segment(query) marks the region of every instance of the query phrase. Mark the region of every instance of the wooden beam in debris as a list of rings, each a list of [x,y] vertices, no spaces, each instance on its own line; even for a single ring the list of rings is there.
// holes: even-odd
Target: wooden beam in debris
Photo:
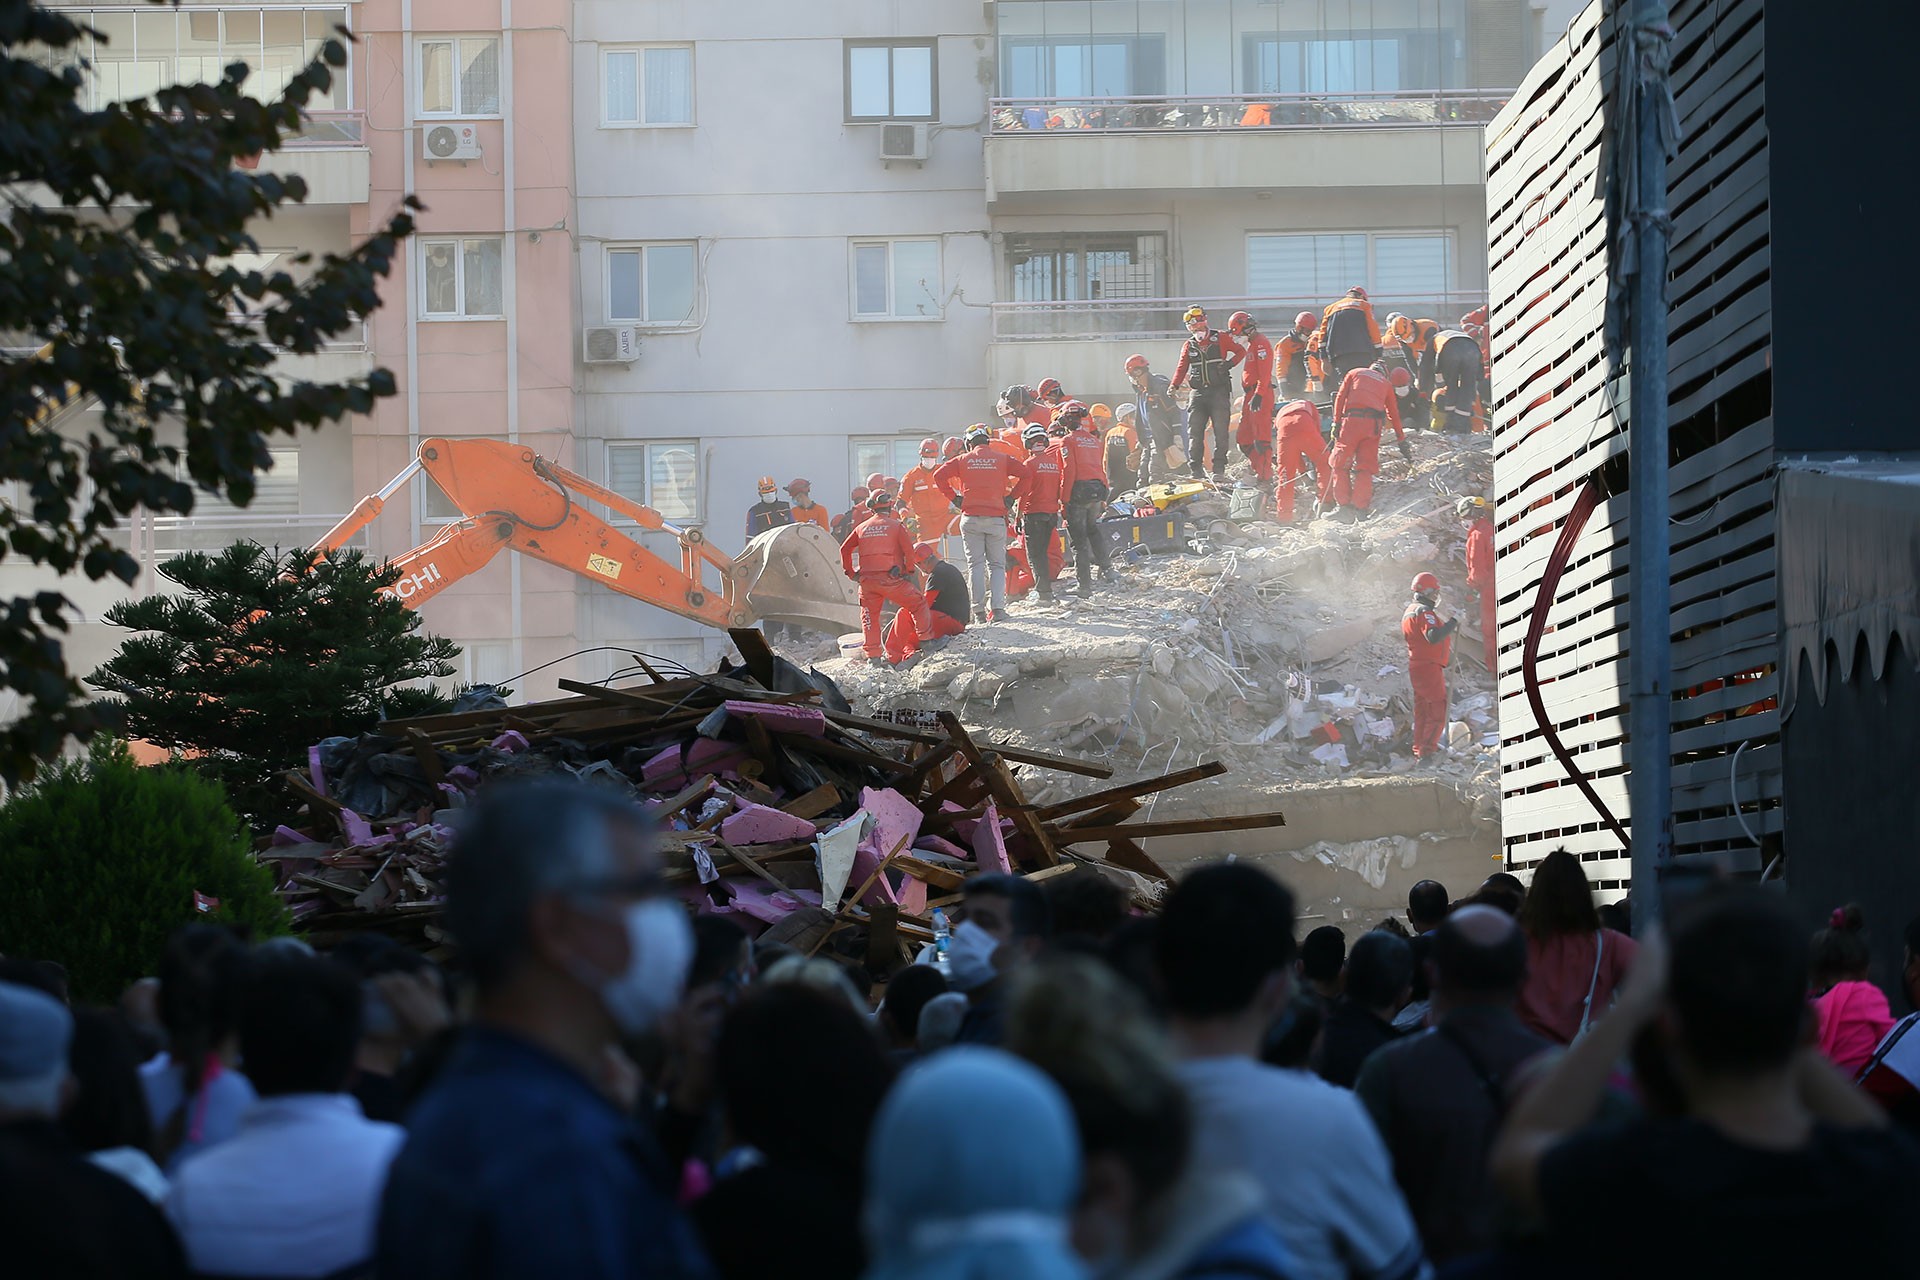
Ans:
[[[1069,800],[1039,807],[1037,813],[1044,820],[1056,820],[1103,807],[1115,801],[1153,794],[1224,774],[1229,770],[1221,761],[1213,760],[1181,771],[1094,792]]]
[[[1090,828],[1066,827],[1056,829],[1056,840],[1062,844],[1102,842],[1118,839],[1135,841],[1146,838],[1187,836],[1268,828],[1285,825],[1284,816],[1278,812],[1214,818],[1175,820]]]

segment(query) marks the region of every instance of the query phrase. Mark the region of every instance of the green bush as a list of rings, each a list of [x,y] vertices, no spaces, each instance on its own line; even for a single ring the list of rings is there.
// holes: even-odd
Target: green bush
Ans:
[[[248,839],[218,784],[180,766],[142,767],[134,763],[123,743],[97,741],[88,759],[64,764],[0,806],[0,954],[58,961],[68,967],[75,1001],[110,1002],[131,982],[154,971],[167,938],[178,928],[197,919],[230,924],[262,937],[287,932],[287,911],[273,891],[272,873],[253,858]],[[220,901],[218,911],[203,915],[195,907],[195,891]]]

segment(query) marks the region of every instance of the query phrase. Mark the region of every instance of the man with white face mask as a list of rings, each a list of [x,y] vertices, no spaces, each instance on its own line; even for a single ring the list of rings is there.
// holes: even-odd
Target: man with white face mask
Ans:
[[[448,869],[448,921],[479,991],[475,1022],[409,1118],[409,1135],[384,1190],[378,1245],[378,1271],[417,1280],[462,1277],[708,1277],[709,1267],[690,1228],[674,1205],[675,1177],[653,1142],[610,1097],[603,1083],[621,1040],[647,1032],[677,1000],[692,957],[693,937],[684,907],[663,893],[659,857],[636,807],[608,790],[544,783],[496,790],[464,814]]]
[[[1038,956],[1051,932],[1051,910],[1039,887],[1012,874],[987,874],[968,880],[963,887],[962,922],[952,935],[950,988],[967,995],[970,1007],[958,1034],[957,1042],[998,1046],[1002,1040],[1008,988],[1015,973]]]

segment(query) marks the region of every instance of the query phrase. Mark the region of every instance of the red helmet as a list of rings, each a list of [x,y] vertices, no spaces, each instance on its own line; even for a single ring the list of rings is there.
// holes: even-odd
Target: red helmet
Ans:
[[[913,560],[916,565],[925,563],[934,558],[937,553],[935,548],[930,542],[920,541],[914,544],[913,551]]]
[[[1078,400],[1066,400],[1055,408],[1052,417],[1052,424],[1073,427],[1086,418],[1089,412],[1088,407]]]
[[[934,438],[930,437],[923,440],[919,448],[919,454],[922,458],[935,457],[939,455],[940,447],[939,442]]]
[[[1228,329],[1231,334],[1238,335],[1250,329],[1257,330],[1257,325],[1253,317],[1245,311],[1236,311],[1230,317],[1228,323]]]
[[[1413,379],[1409,371],[1403,367],[1393,367],[1389,373],[1389,379],[1398,394],[1405,395],[1412,385]]]
[[[950,460],[961,455],[965,450],[965,444],[959,436],[951,436],[946,438],[941,450],[942,459]]]
[[[869,509],[877,512],[894,509],[895,501],[894,496],[883,489],[871,493],[866,500],[866,504]]]
[[[1440,590],[1440,582],[1432,572],[1423,572],[1412,578],[1411,591],[1416,595],[1436,593]]]
[[[1148,360],[1144,355],[1136,353],[1128,357],[1125,363],[1125,371],[1129,374],[1148,369]]]
[[[894,494],[898,492],[901,483],[898,478],[890,476],[883,477],[882,488],[890,494]]]
[[[1036,392],[1038,398],[1051,404],[1057,403],[1065,397],[1062,385],[1056,378],[1046,378],[1039,383]]]
[[[851,493],[851,501],[855,504],[861,504],[865,502],[870,495],[870,490],[865,486],[855,486]]]
[[[1347,291],[1347,296],[1364,301],[1368,299],[1368,295],[1365,289],[1360,286],[1354,286]]]
[[[884,488],[885,477],[883,473],[876,472],[869,475],[865,481],[865,485],[870,491]]]
[[[1304,310],[1295,317],[1294,326],[1296,330],[1307,331],[1317,328],[1321,318],[1313,311]]]

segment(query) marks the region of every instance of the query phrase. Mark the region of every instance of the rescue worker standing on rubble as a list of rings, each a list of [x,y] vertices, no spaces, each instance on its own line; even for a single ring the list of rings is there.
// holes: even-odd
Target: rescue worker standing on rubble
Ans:
[[[1020,492],[1021,526],[1037,594],[1044,603],[1053,600],[1054,568],[1052,550],[1063,504],[1065,466],[1064,447],[1056,444],[1045,429],[1029,426],[1024,441],[1030,453],[1023,465]]]
[[[1346,374],[1337,394],[1333,412],[1335,444],[1331,452],[1331,503],[1322,503],[1327,515],[1346,505],[1354,509],[1360,519],[1370,519],[1374,476],[1379,470],[1378,453],[1383,426],[1390,423],[1396,433],[1402,459],[1411,465],[1412,457],[1399,414],[1398,399],[1392,380],[1378,364],[1354,369]]]
[[[1308,353],[1320,318],[1310,311],[1301,311],[1296,317],[1292,328],[1274,345],[1275,357],[1274,377],[1278,384],[1280,394],[1290,400],[1306,396],[1308,377],[1319,378],[1318,358]]]
[[[1326,308],[1320,331],[1322,338],[1320,356],[1335,387],[1343,385],[1346,375],[1355,369],[1366,367],[1380,358],[1381,334],[1364,287],[1355,286],[1341,299]]]
[[[940,444],[935,438],[930,437],[922,441],[916,466],[908,471],[902,480],[899,497],[909,528],[923,541],[937,541],[946,535],[950,521],[949,502],[933,482],[934,472],[940,462]]]
[[[1035,390],[1035,395],[1040,404],[1050,412],[1068,400],[1061,383],[1056,378],[1049,377],[1041,380]]]
[[[1409,674],[1413,697],[1412,755],[1418,761],[1437,756],[1447,723],[1448,697],[1445,670],[1451,656],[1453,636],[1458,627],[1458,618],[1442,618],[1438,612],[1440,585],[1436,575],[1423,571],[1412,580],[1413,598],[1403,614],[1402,633],[1408,648]]]
[[[1278,414],[1278,482],[1275,499],[1275,518],[1284,523],[1294,520],[1296,486],[1311,464],[1319,504],[1330,506],[1332,480],[1319,406],[1310,399],[1296,398],[1281,407]]]
[[[1497,595],[1495,585],[1495,563],[1494,530],[1490,504],[1483,498],[1467,497],[1457,503],[1457,513],[1462,520],[1470,522],[1465,551],[1468,584],[1479,596],[1485,667],[1490,674],[1496,674],[1497,644]]]
[[[993,435],[984,423],[975,423],[965,432],[966,453],[940,466],[934,473],[935,484],[948,498],[952,507],[961,513],[961,532],[968,566],[975,622],[998,622],[1006,617],[1005,584],[1007,557],[1007,522],[1012,496],[1022,476],[1019,468],[1006,454],[993,447]]]
[[[1229,318],[1228,332],[1244,344],[1245,356],[1240,366],[1243,397],[1239,425],[1234,437],[1248,460],[1261,487],[1271,487],[1274,482],[1273,440],[1275,411],[1274,370],[1274,348],[1248,312],[1238,311]]]
[[[797,478],[786,486],[791,505],[791,514],[795,523],[812,523],[830,532],[830,518],[826,506],[812,501],[810,481],[804,478]]]
[[[836,541],[843,543],[858,525],[863,520],[870,514],[865,505],[871,491],[863,485],[853,487],[850,496],[851,505],[848,511],[833,519],[829,531]]]
[[[1188,409],[1186,446],[1191,477],[1205,479],[1206,435],[1211,424],[1214,448],[1212,470],[1215,483],[1226,482],[1232,386],[1231,373],[1245,353],[1229,335],[1209,328],[1205,311],[1194,305],[1182,317],[1189,334],[1169,386],[1177,392],[1191,379],[1194,396]]]
[[[846,575],[858,584],[865,656],[873,662],[885,662],[882,621],[885,603],[891,602],[910,612],[919,635],[931,635],[932,627],[925,595],[915,584],[913,540],[894,512],[895,499],[883,490],[871,494],[866,502],[871,515],[841,544],[841,559]]]
[[[1067,427],[1068,433],[1060,447],[1063,460],[1062,480],[1067,500],[1067,520],[1081,598],[1089,598],[1093,591],[1093,572],[1097,566],[1103,584],[1117,584],[1105,531],[1100,528],[1099,519],[1110,492],[1104,469],[1104,442],[1091,425],[1085,405],[1070,400],[1056,412],[1056,425]]]
[[[914,654],[928,640],[961,634],[965,629],[969,608],[969,595],[964,576],[958,568],[940,555],[934,544],[924,540],[914,543],[914,565],[925,576],[920,584],[927,599],[932,630],[930,636],[920,633],[913,613],[905,609],[897,610],[886,629],[884,643],[885,659],[896,665]]]
[[[746,540],[767,532],[796,522],[790,504],[776,497],[778,487],[772,476],[763,476],[757,486],[759,501],[748,509],[745,525]]]
[[[1151,372],[1147,357],[1133,353],[1125,362],[1125,371],[1135,394],[1135,429],[1139,439],[1141,459],[1137,483],[1142,489],[1153,483],[1155,473],[1165,463],[1162,451],[1182,437],[1184,417],[1172,394],[1169,379]]]
[[[1490,394],[1481,347],[1473,336],[1460,330],[1446,330],[1435,338],[1435,367],[1437,387],[1432,410],[1432,428],[1437,431],[1469,432],[1481,429],[1484,400]]]

